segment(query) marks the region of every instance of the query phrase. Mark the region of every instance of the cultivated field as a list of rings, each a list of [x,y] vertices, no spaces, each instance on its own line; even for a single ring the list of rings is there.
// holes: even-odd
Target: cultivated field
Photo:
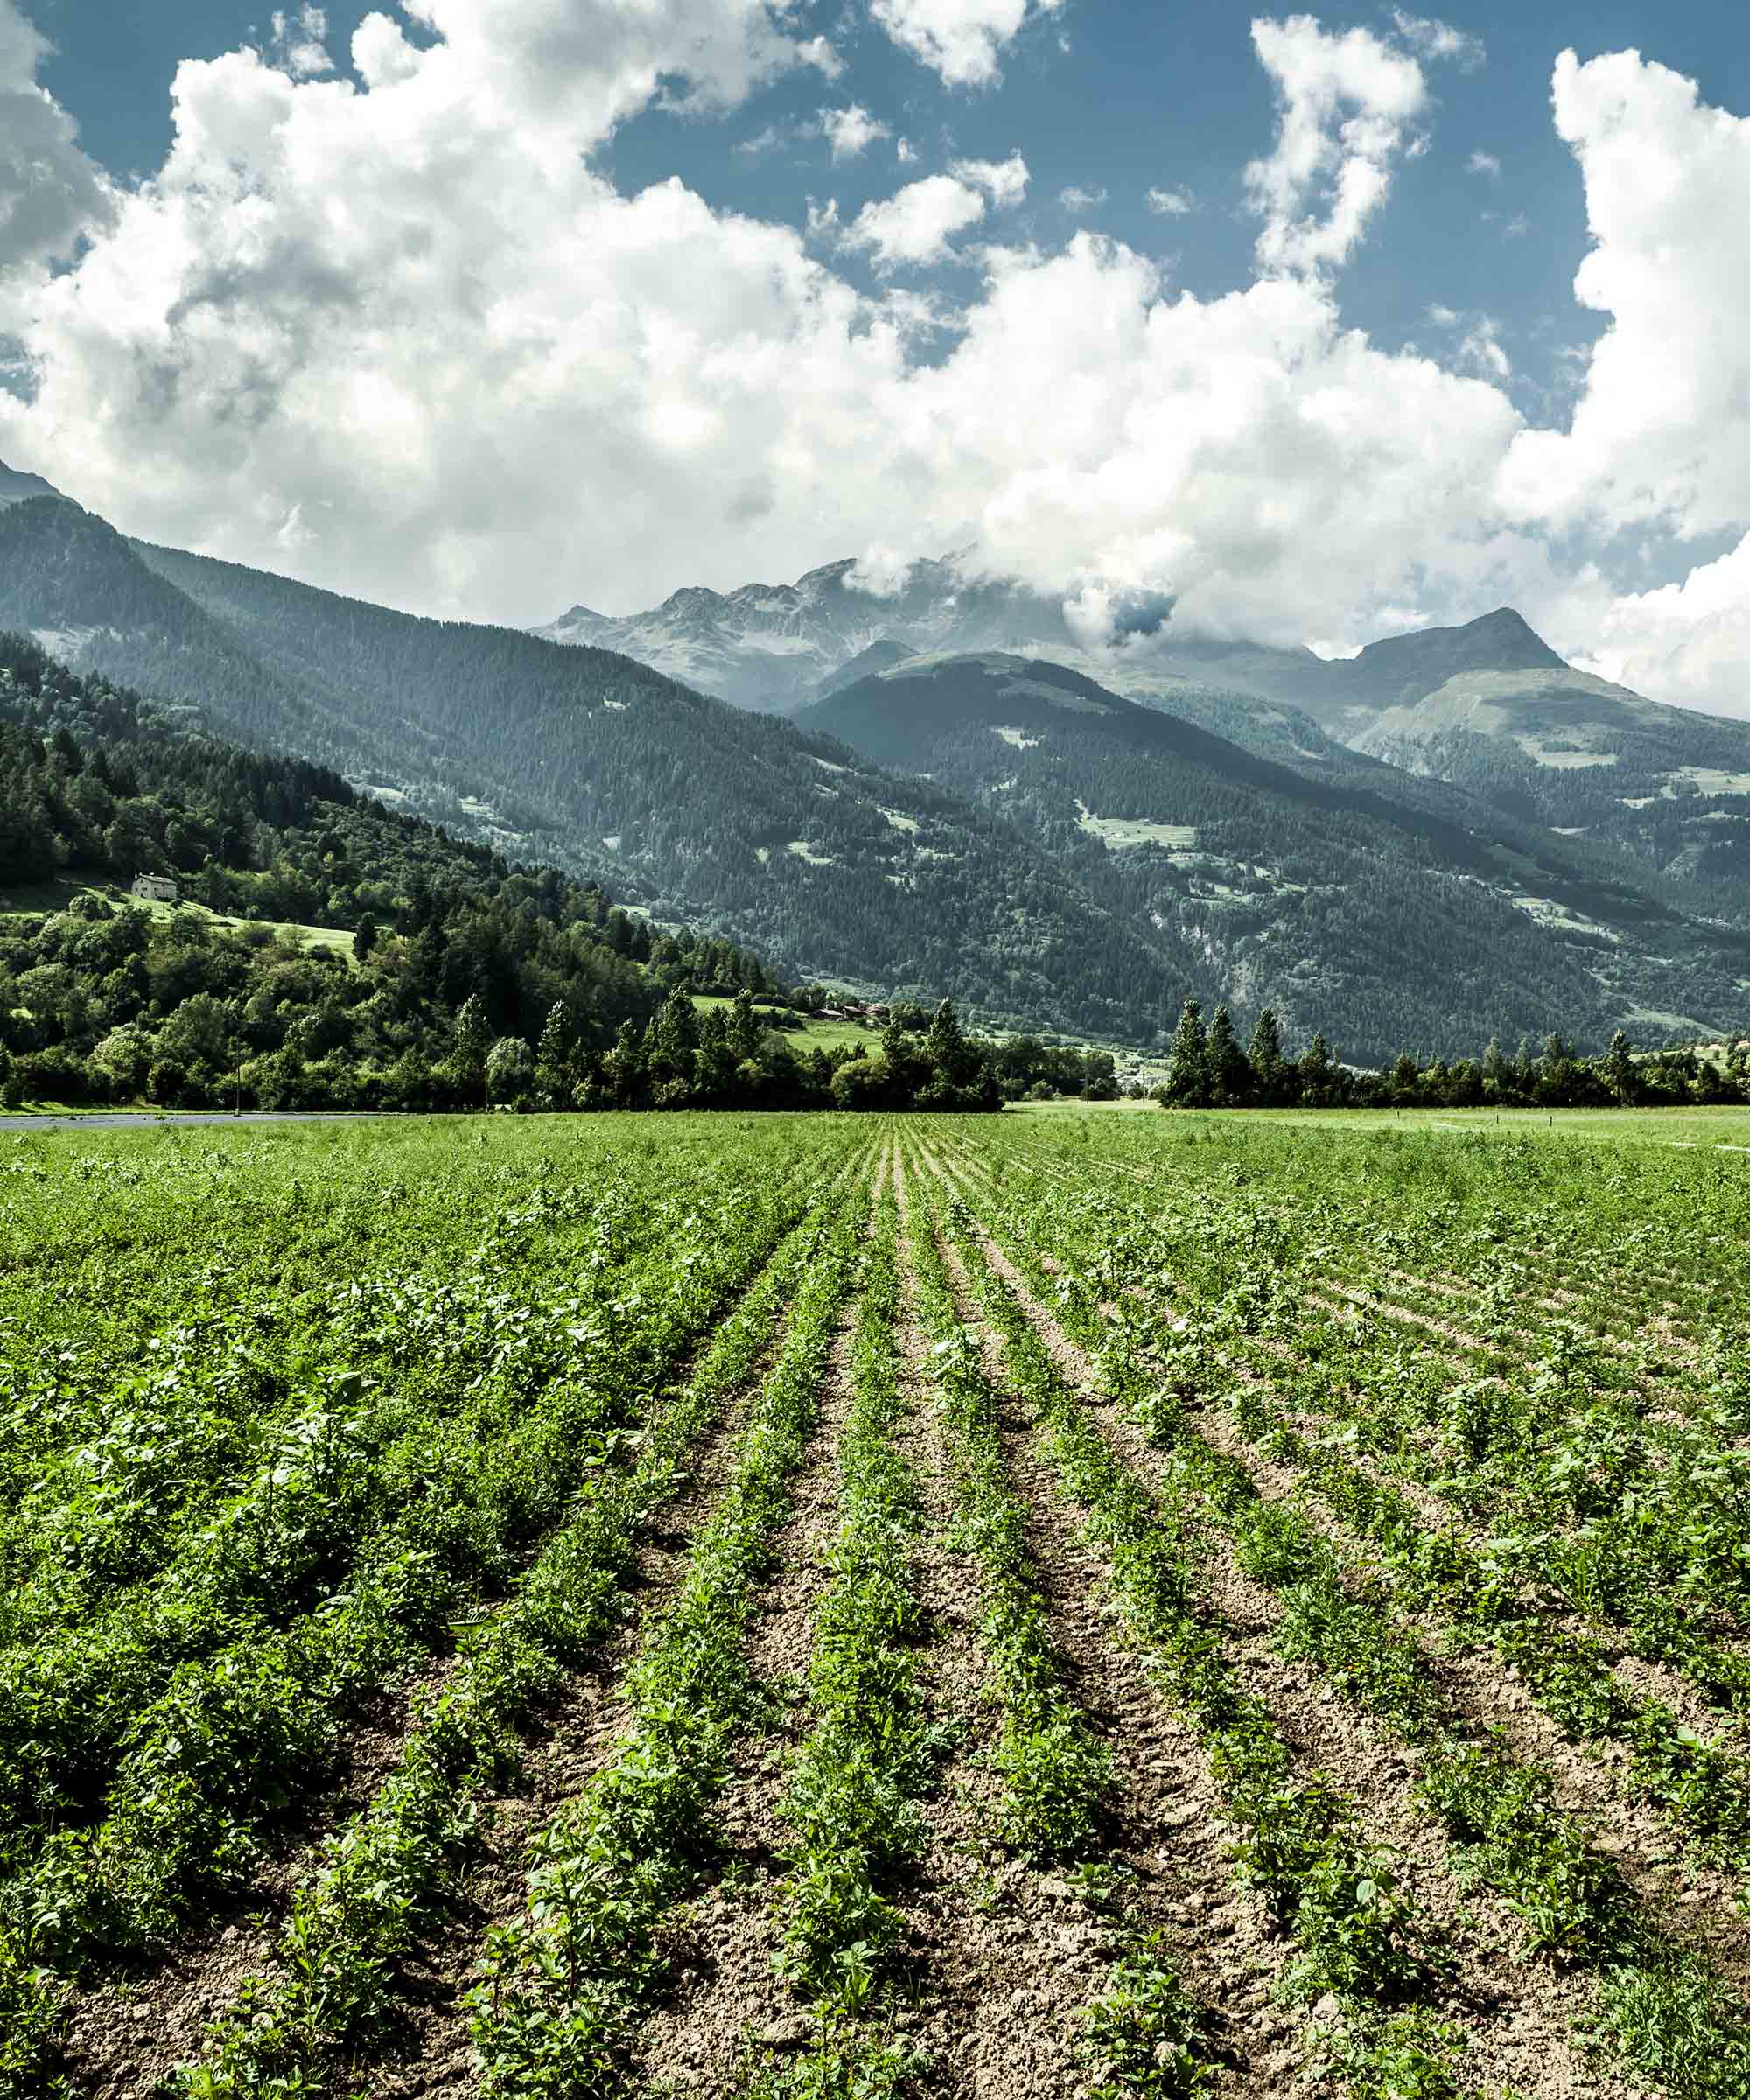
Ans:
[[[1576,1126],[1052,1112],[976,1119],[594,1117],[35,1135],[0,1142],[0,2096],[484,2096],[497,2100],[626,2094],[1067,2100],[1076,2095],[1750,2095],[1750,1312],[1742,1127]]]

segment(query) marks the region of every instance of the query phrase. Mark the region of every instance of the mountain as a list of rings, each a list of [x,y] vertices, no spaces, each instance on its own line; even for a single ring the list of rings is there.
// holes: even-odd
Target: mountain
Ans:
[[[132,542],[71,502],[39,498],[0,510],[0,626],[31,632],[74,663],[187,708],[222,733],[326,765],[388,805],[437,820],[507,856],[538,858],[604,881],[658,920],[704,925],[755,948],[791,975],[914,997],[950,996],[980,1016],[1124,1040],[1150,1040],[1186,995],[1214,989],[1207,967],[1152,927],[1125,921],[998,816],[975,809],[933,784],[886,778],[848,751],[687,689],[623,656],[508,630],[419,620],[215,560]]]
[[[42,496],[55,497],[59,493],[46,480],[36,475],[14,470],[0,460],[0,507]]]
[[[1045,661],[986,654],[910,660],[826,696],[797,716],[799,726],[837,738],[879,765],[925,775],[1023,828],[1123,917],[1175,931],[1181,946],[1204,957],[1236,1004],[1273,1004],[1293,1031],[1324,1028],[1363,1056],[1389,1056],[1389,1043],[1444,1039],[1458,1012],[1474,1014],[1484,1037],[1544,1033],[1552,1007],[1572,1015],[1576,1031],[1596,1035],[1617,1012],[1736,1011],[1738,974],[1750,970],[1750,939],[1691,922],[1665,898],[1577,845],[1533,826],[1494,821],[1487,808],[1438,786],[1419,804],[1392,768],[1355,754],[1311,776]]]
[[[612,619],[579,606],[536,633],[552,641],[613,649],[743,707],[788,713],[815,697],[821,684],[877,643],[909,654],[938,648],[1013,648],[1030,640],[1069,644],[1060,606],[1016,586],[969,583],[951,559],[914,564],[891,594],[859,581],[858,564],[843,559],[811,570],[791,584],[747,584],[724,595],[699,586],[682,589],[648,612]]]
[[[791,977],[958,1002],[983,1018],[1144,1042],[1170,1026],[1183,997],[1229,1000],[1242,1020],[1274,1002],[1293,1032],[1323,1028],[1355,1057],[1466,1047],[1558,1027],[1593,1041],[1621,1018],[1690,1034],[1735,1021],[1749,973],[1750,885],[1669,865],[1602,835],[1559,838],[1527,810],[1366,752],[1340,709],[1363,706],[1368,732],[1473,679],[1506,676],[1552,690],[1580,676],[1536,661],[1515,671],[1486,668],[1505,651],[1531,657],[1536,641],[1499,620],[1459,646],[1408,636],[1347,666],[1245,644],[1151,641],[1102,656],[1126,692],[1089,678],[1058,609],[1016,589],[967,584],[952,562],[924,565],[885,598],[840,562],[782,588],[681,592],[662,609],[664,647],[718,651],[738,676],[777,665],[796,724],[741,710],[580,637],[626,628],[579,609],[567,643],[512,630],[420,620],[206,557],[131,542],[70,501],[35,494],[0,508],[0,621],[253,747],[323,764],[382,802],[442,823],[506,858],[542,860],[602,882],[657,920],[704,926],[762,953]],[[1015,634],[1040,636],[973,674],[961,649],[924,650],[931,634]],[[949,694],[949,731],[928,725]]]
[[[1590,848],[1691,916],[1750,925],[1750,724],[1662,704],[1570,666],[1508,607],[1461,626],[1426,630],[1376,641],[1354,659],[1320,662],[1290,679],[1278,665],[1252,689],[1251,699],[1281,703],[1287,687],[1298,709],[1351,750],[1447,788],[1514,822],[1546,828]],[[1178,707],[1181,696],[1163,688],[1159,704]]]

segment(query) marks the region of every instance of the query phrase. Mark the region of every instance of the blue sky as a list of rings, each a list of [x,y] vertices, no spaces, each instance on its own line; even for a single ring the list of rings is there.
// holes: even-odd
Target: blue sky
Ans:
[[[577,598],[622,611],[691,580],[723,584],[854,552],[874,573],[951,542],[1078,603],[1092,626],[1128,594],[1165,591],[1206,626],[1347,648],[1382,628],[1466,614],[1510,592],[1574,654],[1620,675],[1667,676],[1673,696],[1727,704],[1743,677],[1743,387],[1719,283],[1750,257],[1727,222],[1750,223],[1750,50],[1740,0],[1347,8],[1272,15],[1216,0],[671,1],[640,9],[636,38],[613,0],[422,0],[274,10],[231,0],[0,0],[0,64],[52,107],[76,233],[0,269],[17,310],[0,447],[130,526],[429,610],[533,619]],[[941,37],[984,24],[984,78],[944,58]],[[1332,231],[1349,161],[1369,193],[1349,233]],[[860,111],[867,144],[834,155],[822,118]],[[895,217],[933,182],[941,237]],[[1321,158],[1294,171],[1294,109]],[[159,180],[181,109],[183,179]],[[1673,370],[1693,342],[1709,345],[1705,370]],[[1573,291],[1590,252],[1591,306]]]
[[[811,75],[778,82],[737,110],[704,118],[650,111],[625,126],[600,158],[624,188],[678,174],[715,205],[800,224],[807,194],[838,196],[848,214],[893,186],[892,142],[879,142],[857,163],[833,166],[824,141],[794,137],[754,154],[742,150],[768,130],[794,132],[827,100],[859,103],[935,165],[956,158],[997,158],[1022,149],[1034,178],[1027,224],[1046,241],[1085,222],[1166,261],[1186,286],[1213,297],[1243,277],[1256,228],[1243,200],[1242,168],[1270,148],[1273,112],[1248,35],[1251,10],[1229,0],[1078,0],[1026,24],[994,88],[959,93],[844,9],[835,38],[849,63],[835,98]],[[1482,42],[1483,63],[1439,68],[1427,153],[1399,175],[1388,218],[1346,277],[1344,318],[1390,342],[1431,340],[1430,306],[1494,314],[1516,362],[1516,388],[1530,407],[1562,382],[1558,351],[1598,333],[1598,318],[1575,307],[1571,284],[1586,243],[1583,184],[1550,122],[1549,78],[1558,52],[1572,46],[1582,58],[1630,47],[1697,80],[1707,102],[1750,111],[1750,41],[1742,0],[1687,0],[1676,8],[1637,0],[1537,0],[1537,4],[1446,5],[1442,18]],[[228,0],[38,0],[31,13],[58,46],[43,79],[79,121],[87,148],[118,176],[151,172],[172,141],[170,83],[179,63],[270,40],[273,9]],[[343,56],[367,5],[334,0],[326,9],[331,50]],[[1163,220],[1144,203],[1152,188],[1190,193],[1197,210]],[[1390,26],[1390,7],[1343,9],[1323,18],[1332,25]],[[1069,189],[1107,193],[1101,205],[1067,207],[1057,200]],[[1500,178],[1468,172],[1474,152],[1500,162]]]

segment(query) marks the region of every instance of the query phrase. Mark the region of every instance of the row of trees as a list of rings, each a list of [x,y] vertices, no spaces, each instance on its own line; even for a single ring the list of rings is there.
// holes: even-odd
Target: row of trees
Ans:
[[[1480,1058],[1420,1061],[1405,1052],[1391,1066],[1377,1071],[1353,1068],[1336,1060],[1321,1033],[1294,1060],[1286,1055],[1274,1012],[1261,1012],[1249,1050],[1242,1047],[1225,1005],[1206,1024],[1200,1004],[1187,1001],[1175,1032],[1167,1078],[1154,1096],[1165,1105],[1199,1108],[1400,1106],[1604,1107],[1750,1102],[1750,1042],[1725,1046],[1718,1059],[1689,1048],[1636,1054],[1620,1029],[1603,1056],[1585,1057],[1558,1032],[1547,1036],[1540,1054],[1523,1042],[1511,1057],[1492,1041]]]

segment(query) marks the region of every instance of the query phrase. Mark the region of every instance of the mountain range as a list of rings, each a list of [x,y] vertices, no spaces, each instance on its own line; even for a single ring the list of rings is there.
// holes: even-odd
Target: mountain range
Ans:
[[[1189,996],[1231,1003],[1241,1023],[1268,1002],[1302,1038],[1319,1027],[1354,1058],[1468,1048],[1558,1029],[1595,1042],[1621,1021],[1657,1035],[1735,1026],[1750,983],[1750,728],[1651,704],[1572,669],[1514,613],[1380,641],[1353,660],[1173,634],[1170,616],[1114,649],[1083,649],[1055,606],[1018,588],[966,581],[953,561],[920,565],[885,593],[836,562],[785,586],[681,592],[641,620],[609,620],[580,606],[539,633],[420,620],[224,562],[132,541],[41,483],[0,468],[0,622],[228,736],[331,766],[374,794],[518,858],[597,877],[660,921],[682,920],[729,934],[791,974],[905,996],[952,995],[984,1019],[1149,1043]]]

